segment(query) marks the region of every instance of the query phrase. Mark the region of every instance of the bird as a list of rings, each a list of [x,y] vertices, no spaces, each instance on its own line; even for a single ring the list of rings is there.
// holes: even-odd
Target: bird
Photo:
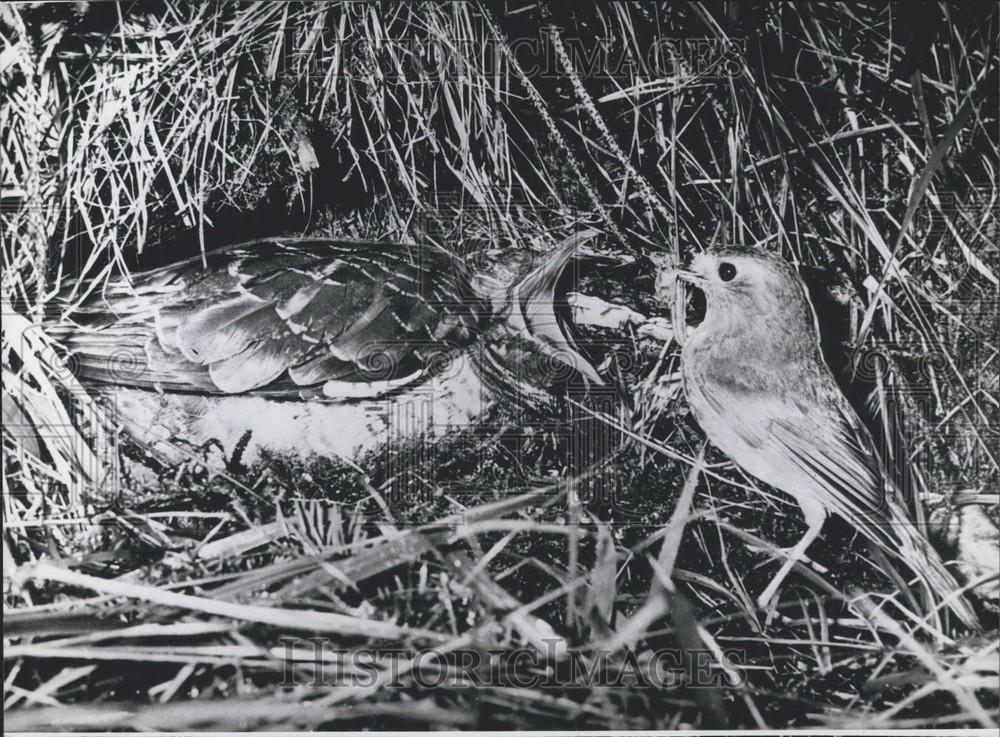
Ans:
[[[507,283],[486,274],[473,273],[463,259],[437,245],[311,237],[276,237],[235,244],[151,270],[112,279],[80,299],[71,289],[61,296],[66,314],[48,326],[48,334],[65,350],[65,363],[81,382],[101,395],[110,415],[136,440],[171,460],[181,457],[170,449],[217,443],[228,450],[238,447],[246,464],[258,459],[263,450],[355,459],[389,442],[441,435],[473,426],[491,404],[504,399],[534,408],[552,400],[550,383],[571,375],[588,387],[604,384],[602,377],[579,351],[555,301],[556,283],[582,244],[598,235],[595,230],[582,230],[568,237],[533,270]]]
[[[818,320],[802,280],[792,265],[778,255],[753,248],[729,247],[697,254],[686,269],[661,269],[656,280],[657,298],[672,303],[674,334],[682,344],[680,360],[682,386],[692,415],[711,442],[750,475],[794,498],[803,513],[807,529],[798,543],[785,552],[785,561],[756,602],[767,609],[797,561],[802,559],[832,513],[844,518],[874,545],[911,568],[932,596],[945,598],[952,611],[969,627],[976,626],[976,615],[937,553],[911,520],[900,492],[888,478],[870,433],[840,389],[821,352]],[[705,318],[688,332],[684,308],[688,284],[704,292]]]

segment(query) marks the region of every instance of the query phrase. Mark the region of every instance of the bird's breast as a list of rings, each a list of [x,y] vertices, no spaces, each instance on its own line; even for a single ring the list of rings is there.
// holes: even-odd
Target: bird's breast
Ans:
[[[769,435],[768,418],[751,409],[755,404],[744,400],[768,396],[776,391],[776,377],[760,370],[760,362],[747,352],[737,353],[724,341],[708,339],[696,332],[687,342],[682,354],[681,371],[685,393],[691,412],[710,440],[725,453],[736,460],[758,450],[761,441]]]
[[[112,388],[107,395],[107,402],[132,436],[171,455],[169,447],[179,441],[186,445],[200,445],[214,439],[230,454],[246,435],[248,442],[241,458],[250,463],[264,450],[303,456],[315,455],[354,458],[388,443],[404,442],[420,436],[435,437],[472,425],[493,399],[470,361],[458,359],[440,374],[403,391],[369,400],[346,403],[278,400],[248,395],[171,394],[135,389]]]

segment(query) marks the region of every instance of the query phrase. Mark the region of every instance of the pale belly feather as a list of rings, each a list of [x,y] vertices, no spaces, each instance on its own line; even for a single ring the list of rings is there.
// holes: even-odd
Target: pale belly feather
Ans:
[[[336,456],[350,459],[391,442],[400,442],[420,436],[438,437],[471,425],[484,411],[490,399],[478,374],[469,361],[457,361],[446,372],[416,386],[382,397],[346,403],[278,400],[247,395],[231,396],[159,393],[136,389],[112,388],[107,391],[108,405],[132,436],[173,457],[170,446],[177,440],[190,446],[216,439],[230,454],[249,430],[249,440],[242,456],[245,463],[258,459],[261,449],[305,455]]]

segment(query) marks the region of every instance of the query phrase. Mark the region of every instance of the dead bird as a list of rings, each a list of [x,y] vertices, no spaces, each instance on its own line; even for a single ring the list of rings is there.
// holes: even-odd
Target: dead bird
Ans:
[[[555,285],[582,245],[598,234],[589,229],[572,235],[528,273],[508,283],[470,270],[463,260],[438,246],[315,238],[271,238],[226,247],[197,257],[113,281],[75,306],[68,318],[47,327],[50,335],[69,351],[69,364],[82,382],[96,387],[130,434],[143,443],[162,447],[178,441],[192,447],[216,440],[229,450],[243,441],[247,461],[262,449],[354,457],[388,441],[421,435],[434,436],[475,424],[492,403],[503,400],[539,405],[551,401],[551,384],[569,377],[594,387],[605,381],[580,350],[556,304]]]

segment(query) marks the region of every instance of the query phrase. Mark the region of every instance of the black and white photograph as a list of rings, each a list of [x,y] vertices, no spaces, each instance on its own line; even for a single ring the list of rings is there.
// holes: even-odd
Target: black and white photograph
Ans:
[[[1000,735],[1000,5],[994,2],[695,2],[128,0],[0,4],[0,242],[1,248],[4,735],[143,733],[757,734]]]

